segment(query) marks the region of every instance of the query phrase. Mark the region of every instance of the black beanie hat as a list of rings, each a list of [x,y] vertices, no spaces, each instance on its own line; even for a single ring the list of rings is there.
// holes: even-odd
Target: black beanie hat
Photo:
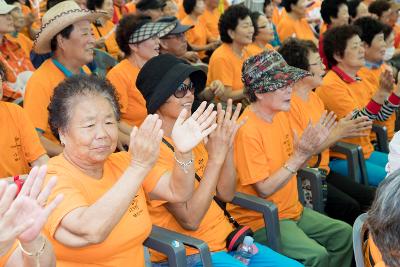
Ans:
[[[136,86],[142,94],[146,101],[146,107],[149,114],[154,114],[178,88],[180,84],[184,82],[189,77],[195,88],[195,95],[202,91],[204,89],[206,81],[206,75],[200,68],[193,66],[187,62],[170,54],[161,54],[161,55],[154,57],[145,63],[137,75]]]

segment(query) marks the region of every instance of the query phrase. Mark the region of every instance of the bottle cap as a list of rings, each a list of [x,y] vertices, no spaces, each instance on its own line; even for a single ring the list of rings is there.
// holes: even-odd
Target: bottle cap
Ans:
[[[247,246],[251,246],[253,244],[254,240],[251,236],[245,236],[243,243]]]

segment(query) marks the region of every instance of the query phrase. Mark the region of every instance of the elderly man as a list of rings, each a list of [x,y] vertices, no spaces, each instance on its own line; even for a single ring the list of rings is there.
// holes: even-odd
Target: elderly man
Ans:
[[[93,50],[95,40],[91,32],[90,22],[103,15],[102,13],[98,12],[81,9],[75,1],[64,1],[54,6],[47,11],[43,17],[42,27],[34,43],[34,51],[39,54],[44,54],[52,52],[53,56],[45,61],[34,73],[28,82],[25,95],[24,106],[40,136],[41,141],[50,157],[62,153],[62,147],[52,134],[48,122],[48,113],[47,108],[54,89],[59,83],[69,76],[90,71],[83,67],[93,60]]]

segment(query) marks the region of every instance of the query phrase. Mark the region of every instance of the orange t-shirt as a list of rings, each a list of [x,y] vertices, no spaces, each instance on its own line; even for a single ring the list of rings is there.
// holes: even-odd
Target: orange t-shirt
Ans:
[[[366,67],[361,68],[359,72],[357,72],[373,86],[369,87],[372,89],[371,95],[374,95],[377,91],[379,87],[379,81],[381,73],[388,67],[384,64],[383,64],[378,68],[374,69],[370,69]],[[395,126],[396,114],[394,113],[385,121],[374,121],[374,125],[375,124],[386,126],[389,140],[393,137],[395,130]],[[372,141],[377,139],[376,138],[376,134],[372,132],[370,137]]]
[[[204,12],[199,18],[202,24],[205,25],[208,31],[213,39],[219,39],[220,36],[218,26],[220,15],[221,15],[217,7],[215,9],[211,11],[206,8]]]
[[[47,108],[50,103],[50,100],[53,94],[55,87],[66,78],[64,73],[54,64],[51,58],[49,58],[35,71],[27,83],[24,100],[24,108],[27,112],[35,128],[39,131],[43,133],[43,136],[56,143],[60,143],[58,141],[52,133],[48,121],[48,112]],[[85,66],[83,68],[86,73],[90,73],[89,69]]]
[[[245,49],[248,55],[251,56],[257,55],[263,52],[263,51],[270,50],[274,50],[274,48],[268,43],[266,44],[264,48],[262,48],[256,44],[255,43],[251,43],[253,44],[247,45]]]
[[[272,21],[274,25],[278,25],[281,19],[286,13],[286,12],[285,8],[278,8],[276,5],[273,10],[272,19]]]
[[[0,141],[0,178],[29,173],[30,170],[29,163],[33,162],[46,153],[46,152],[42,146],[36,131],[24,110],[18,105],[11,103],[0,101],[0,132],[1,136]]]
[[[384,267],[386,266],[383,260],[382,255],[379,250],[375,244],[371,235],[370,233],[367,241],[364,253],[364,257],[365,265],[367,267]],[[370,260],[370,256],[371,256],[374,262],[374,264],[373,266]]]
[[[65,159],[63,153],[49,160],[46,182],[55,174],[58,178],[57,183],[48,200],[54,199],[57,194],[62,193],[65,198],[50,216],[44,228],[44,232],[52,243],[55,253],[58,267],[87,266],[145,266],[144,257],[143,243],[150,233],[152,225],[147,208],[144,190],[140,187],[130,206],[104,242],[94,245],[78,248],[74,248],[63,245],[53,237],[62,219],[69,213],[78,208],[92,205],[107,192],[109,191],[122,175],[130,163],[130,155],[125,152],[111,154],[104,164],[103,169],[103,175],[101,179],[95,179],[86,175]]]
[[[180,22],[184,25],[194,25],[194,27],[186,32],[185,34],[189,45],[203,46],[207,45],[207,42],[211,35],[208,31],[203,21],[199,18],[197,22],[196,22],[188,15]],[[205,58],[206,56],[205,51],[199,51],[198,54],[201,59]]]
[[[129,60],[125,59],[111,69],[107,75],[107,78],[115,87],[119,97],[119,101],[121,105],[121,110],[122,120],[132,126],[139,126],[143,122],[147,115],[146,102],[141,93],[136,87],[136,79],[138,74],[140,70],[137,66],[132,65]]]
[[[10,34],[6,34],[6,38],[11,41],[19,44],[24,51],[27,57],[30,58],[30,53],[32,49],[33,45],[33,41],[25,35],[20,33],[17,33],[16,37]]]
[[[335,112],[338,119],[345,117],[356,109],[360,110],[368,104],[372,96],[371,94],[372,90],[371,85],[367,80],[348,82],[341,79],[334,71],[330,70],[324,77],[322,85],[316,89],[316,92],[323,102],[327,110]],[[342,141],[360,145],[363,150],[364,156],[367,160],[373,151],[374,150],[369,138],[370,131],[368,131],[368,136],[342,139]],[[331,155],[340,158],[345,158],[342,154],[332,152]]]
[[[117,60],[120,53],[120,50],[115,38],[115,30],[116,25],[110,20],[107,20],[103,26],[96,26],[93,24],[91,24],[93,34],[94,34],[96,40],[102,37],[108,38],[105,41],[105,47],[101,49],[105,51],[108,53]],[[113,33],[109,34],[112,31],[114,31]]]
[[[253,185],[268,178],[283,166],[293,152],[293,140],[290,123],[286,112],[278,112],[273,119],[273,123],[268,123],[261,119],[248,106],[244,111],[240,118],[248,117],[247,122],[239,129],[235,139],[234,152],[234,156],[238,179],[238,184],[237,191],[257,196],[257,193]],[[294,175],[287,184],[265,199],[277,204],[279,219],[298,219],[303,211],[303,207],[298,200],[297,177]],[[262,214],[235,206],[229,205],[229,209],[233,217],[241,224],[248,225],[254,231],[264,227],[264,222]]]
[[[305,18],[298,20],[296,20],[290,17],[289,14],[285,14],[277,25],[277,31],[281,42],[290,37],[295,37],[299,39],[310,40],[317,44],[317,40],[310,26]]]
[[[290,110],[288,114],[291,125],[298,135],[301,136],[303,132],[307,127],[310,120],[314,124],[318,122],[323,113],[325,109],[324,105],[322,101],[315,92],[309,92],[309,98],[306,102],[301,98],[294,92],[291,99],[291,105]],[[328,165],[329,163],[329,149],[325,149],[321,154],[321,159],[320,163],[318,167],[323,169],[329,172],[330,169]],[[318,156],[313,156],[308,163],[308,166],[313,167],[317,162]]]
[[[207,85],[209,85],[212,81],[216,80],[220,80],[224,85],[232,88],[232,90],[242,90],[244,86],[241,80],[243,62],[249,57],[245,48],[243,51],[243,57],[241,58],[235,54],[229,44],[224,43],[214,51],[210,59],[209,64],[207,80]]]
[[[220,251],[225,249],[226,238],[233,230],[233,228],[226,218],[221,208],[217,205],[215,201],[212,201],[210,206],[202,221],[197,231],[188,231],[181,227],[174,217],[163,204],[166,202],[155,201],[151,201],[148,208],[151,216],[152,222],[157,225],[180,233],[200,239],[208,244],[210,251]],[[206,167],[208,159],[208,155],[204,145],[202,143],[193,149],[194,159],[194,165],[196,173],[202,178]],[[161,166],[169,171],[172,171],[175,163],[174,159],[174,155],[171,149],[163,143],[161,146],[160,155],[156,165],[158,169]],[[152,261],[158,262],[163,261],[167,258],[160,253],[152,252]],[[160,171],[155,175],[152,170],[146,179],[159,179]],[[187,248],[187,255],[198,253],[198,251],[191,248]],[[166,138],[170,144],[173,144],[169,138]],[[196,180],[196,187],[198,186],[198,182]]]
[[[134,13],[136,12],[136,1],[131,1],[133,2],[130,2],[124,5],[122,9],[122,14],[124,15]]]

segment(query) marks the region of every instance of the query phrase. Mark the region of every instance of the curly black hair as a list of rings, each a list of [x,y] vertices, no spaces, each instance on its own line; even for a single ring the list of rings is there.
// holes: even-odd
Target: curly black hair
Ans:
[[[292,10],[291,5],[295,5],[297,4],[299,0],[283,0],[281,4],[281,6],[283,6],[284,7],[286,11],[290,13]]]
[[[311,52],[318,52],[318,48],[316,46],[312,41],[308,40],[302,40],[295,38],[287,38],[282,44],[278,51],[289,65],[295,67],[308,71],[310,67],[308,58]]]
[[[388,25],[383,23],[383,30],[385,42],[387,39],[394,30],[393,28]]]
[[[105,0],[87,0],[87,4],[86,5],[89,10],[96,10],[96,8],[101,9],[103,5]]]
[[[263,11],[264,11],[266,7],[272,3],[271,0],[265,0],[263,4]]]
[[[131,14],[123,16],[123,17],[119,22],[116,32],[116,41],[121,51],[123,51],[126,56],[132,55],[131,54],[131,50],[129,46],[129,40],[131,35],[137,30],[145,24],[149,22],[151,22],[151,18],[147,16]]]
[[[81,97],[86,96],[102,96],[109,101],[113,109],[117,121],[120,121],[120,107],[115,89],[111,83],[104,78],[101,78],[94,75],[74,75],[66,79],[58,85],[55,89],[48,108],[49,114],[48,122],[54,136],[59,140],[59,131],[65,131],[70,123],[72,107],[74,103],[78,102]]]
[[[378,16],[380,19],[383,13],[391,8],[391,4],[388,1],[384,0],[378,0],[373,2],[369,5],[368,10],[371,14],[374,14]]]
[[[347,1],[345,0],[324,0],[321,5],[320,13],[323,20],[327,25],[331,24],[331,18],[337,18],[340,6],[345,5],[347,6]]]
[[[220,35],[221,41],[225,43],[232,43],[233,41],[229,35],[227,30],[232,30],[234,31],[238,25],[239,21],[245,19],[246,17],[250,17],[251,12],[248,8],[243,5],[239,4],[241,5],[233,5],[229,7],[228,8],[221,16],[219,20],[219,24],[218,24]]]
[[[374,38],[377,34],[384,33],[384,24],[382,23],[378,20],[371,17],[361,17],[353,22],[353,25],[358,27],[360,30],[361,34],[360,36],[361,40],[370,46]]]
[[[352,0],[347,3],[348,7],[348,11],[351,18],[356,18],[357,14],[357,9],[360,4],[363,1],[359,0]]]
[[[197,0],[183,0],[183,7],[186,14],[191,14],[195,8]]]
[[[323,48],[328,64],[329,69],[339,63],[335,60],[334,55],[339,55],[337,56],[343,57],[347,44],[348,40],[356,35],[360,36],[360,32],[359,28],[353,25],[345,25],[341,26],[334,27],[328,30],[324,35],[323,44]]]

